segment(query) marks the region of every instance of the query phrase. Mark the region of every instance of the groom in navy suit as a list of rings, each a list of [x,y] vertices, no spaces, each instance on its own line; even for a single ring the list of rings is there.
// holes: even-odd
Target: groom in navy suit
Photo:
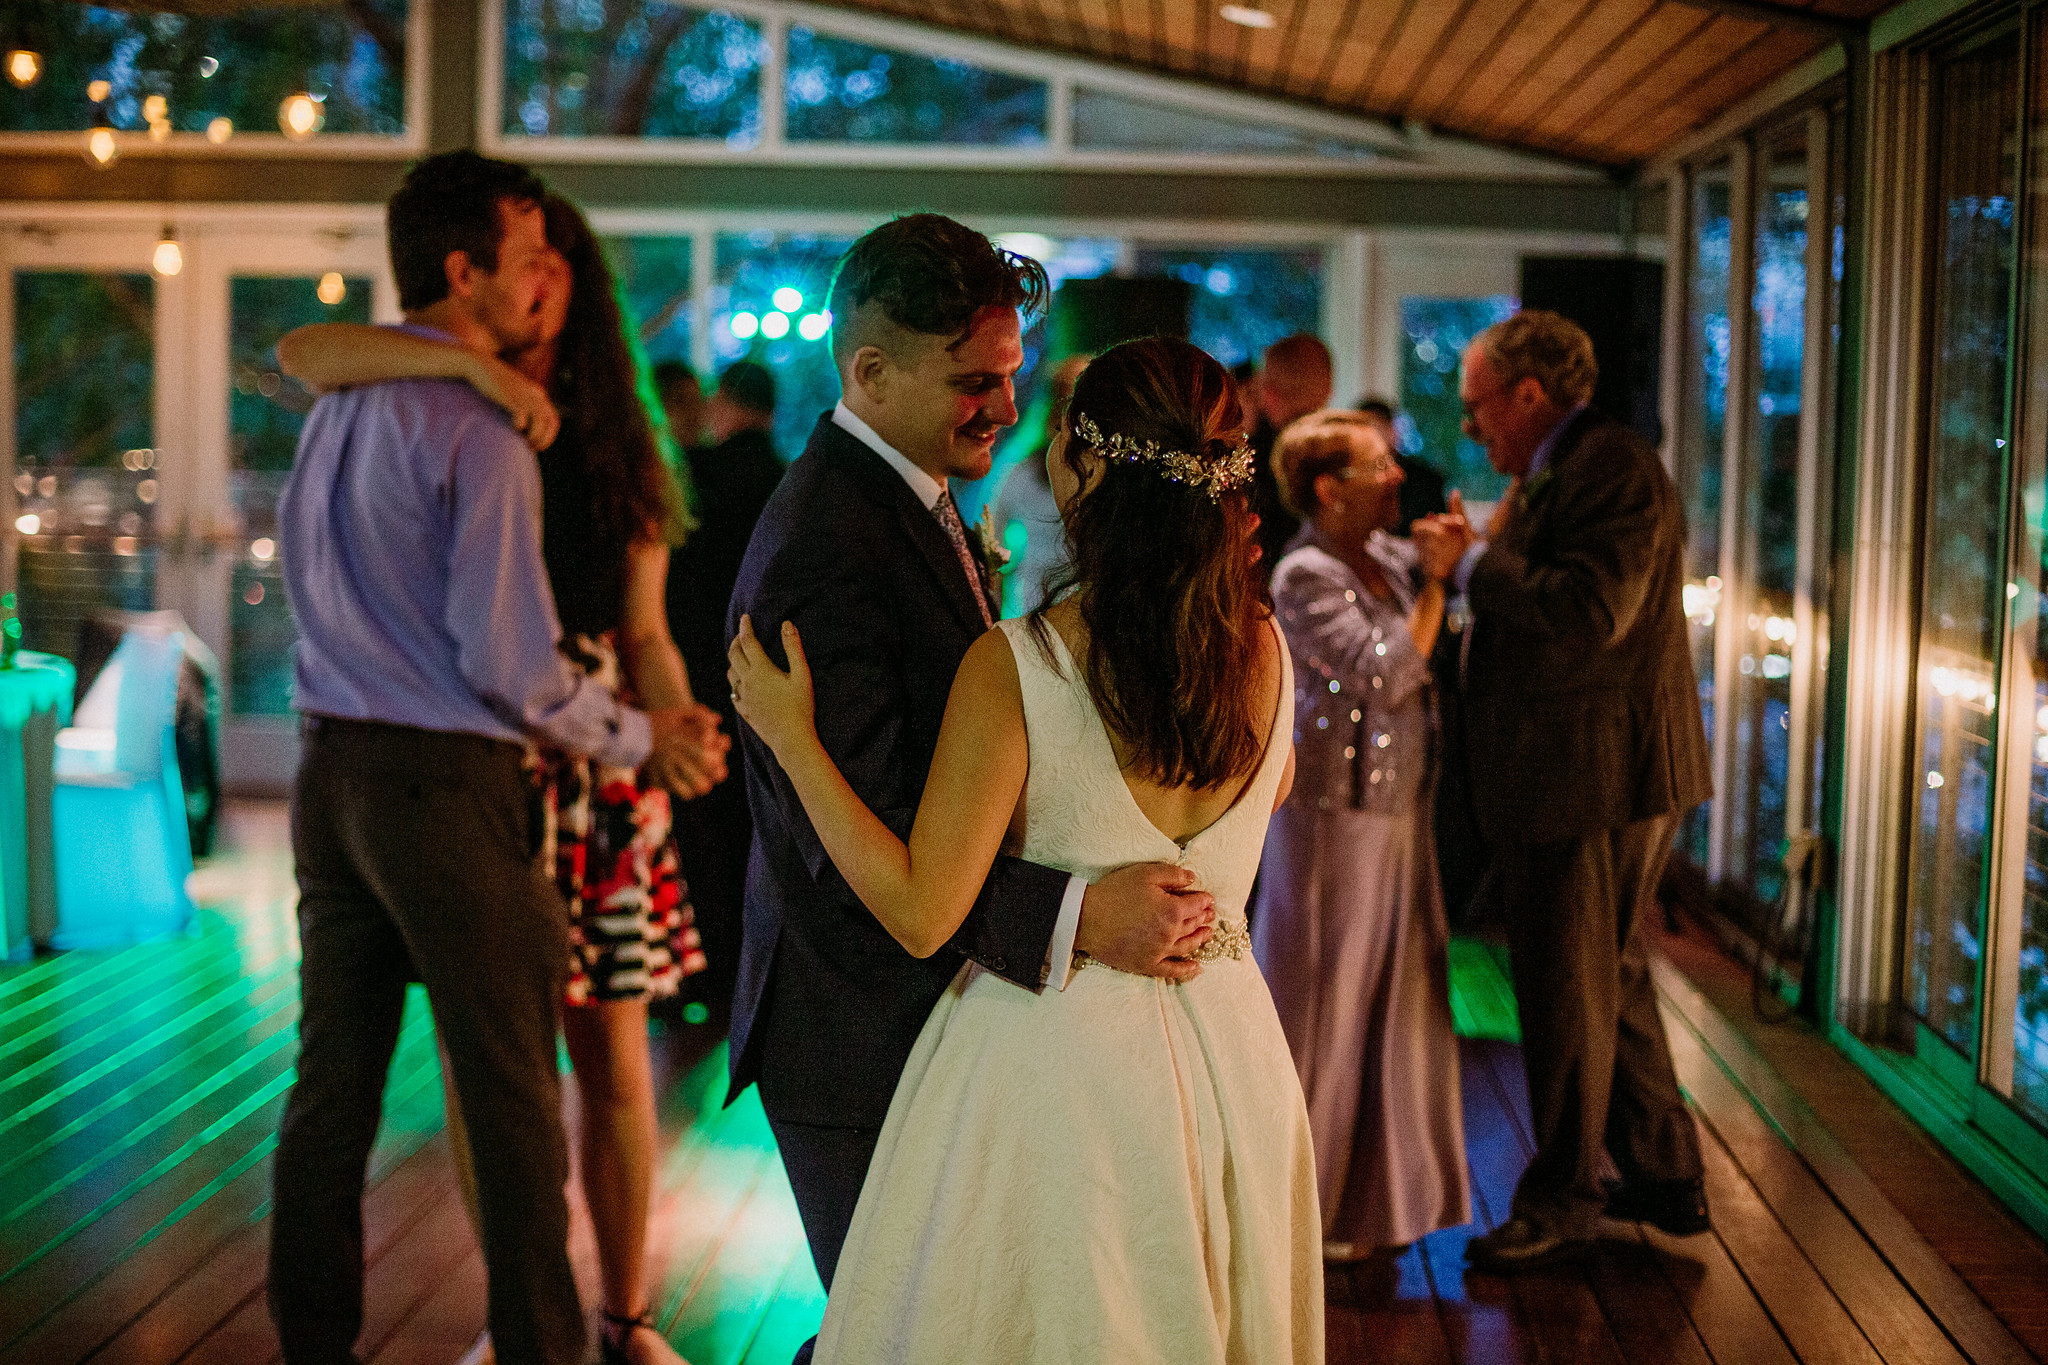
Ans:
[[[986,476],[996,435],[1017,420],[1012,381],[1023,360],[1018,311],[1042,308],[1049,287],[1042,267],[937,214],[900,217],[859,239],[837,266],[829,302],[844,399],[818,426],[757,522],[728,612],[728,639],[747,613],[778,657],[781,621],[797,623],[814,673],[819,736],[852,787],[901,838],[909,836],[955,673],[969,646],[990,626],[999,597],[977,536],[963,526],[946,481]],[[1185,956],[1209,936],[1215,905],[1184,870],[1154,863],[1123,868],[1090,885],[1066,873],[1003,856],[949,950],[917,960],[890,936],[837,873],[775,758],[750,730],[742,736],[755,831],[746,883],[744,937],[731,1030],[732,1095],[756,1082],[787,1170],[821,1279],[829,1286],[892,1095],[922,1024],[966,958],[1028,990],[1064,989],[1076,948],[1114,967],[1184,981],[1200,969]]]

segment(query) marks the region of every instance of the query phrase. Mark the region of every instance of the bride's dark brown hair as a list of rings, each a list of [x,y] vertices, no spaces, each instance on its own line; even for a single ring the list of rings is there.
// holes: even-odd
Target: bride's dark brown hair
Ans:
[[[1153,464],[1102,458],[1100,476],[1065,513],[1068,565],[1053,577],[1032,622],[1042,648],[1050,646],[1043,611],[1071,588],[1089,636],[1083,670],[1094,703],[1139,776],[1160,786],[1209,788],[1246,775],[1261,758],[1269,738],[1255,683],[1265,648],[1267,609],[1254,566],[1249,485],[1212,498],[1208,492],[1168,478]],[[1083,370],[1061,422],[1068,436],[1063,458],[1079,478],[1090,447],[1074,425],[1084,415],[1105,439],[1115,435],[1220,462],[1242,437],[1240,396],[1221,364],[1182,340],[1150,338],[1114,346]]]

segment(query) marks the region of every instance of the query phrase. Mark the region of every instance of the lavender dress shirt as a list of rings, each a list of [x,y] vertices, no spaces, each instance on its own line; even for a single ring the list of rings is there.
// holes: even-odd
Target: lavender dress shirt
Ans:
[[[295,658],[297,708],[310,715],[372,721],[515,742],[534,739],[617,766],[637,768],[652,750],[649,722],[556,652],[561,632],[541,550],[541,484],[536,460],[500,410],[461,381],[410,380],[358,387],[322,396],[307,420],[278,512],[286,584],[299,635]],[[435,329],[407,326],[412,334],[453,341]]]

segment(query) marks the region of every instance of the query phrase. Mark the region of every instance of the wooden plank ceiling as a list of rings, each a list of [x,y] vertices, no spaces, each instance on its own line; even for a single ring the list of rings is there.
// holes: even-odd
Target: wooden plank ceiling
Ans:
[[[1749,95],[1833,40],[1812,18],[1863,21],[1890,0],[1780,0],[1242,0],[1273,15],[1273,26],[1253,29],[1220,17],[1218,0],[837,0],[837,7],[890,15],[1006,42],[1199,81],[1348,114],[1410,120],[1442,132],[1617,167],[1638,163]]]

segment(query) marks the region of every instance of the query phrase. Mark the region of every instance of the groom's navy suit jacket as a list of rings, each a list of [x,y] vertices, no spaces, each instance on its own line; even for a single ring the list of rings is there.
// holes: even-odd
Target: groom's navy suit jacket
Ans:
[[[975,907],[950,947],[919,961],[891,937],[834,868],[784,773],[759,738],[742,725],[740,740],[754,828],[746,885],[743,944],[731,1024],[731,1096],[756,1081],[769,1116],[792,1123],[879,1128],[914,1041],[965,955],[1022,986],[1037,991],[1068,875],[1009,857],[999,858]],[[953,678],[969,646],[985,631],[964,570],[936,519],[887,462],[825,415],[764,510],[752,536],[729,609],[728,640],[746,612],[768,651],[783,665],[779,625],[795,620],[812,670],[819,736],[854,790],[889,827],[907,840],[930,765]]]

